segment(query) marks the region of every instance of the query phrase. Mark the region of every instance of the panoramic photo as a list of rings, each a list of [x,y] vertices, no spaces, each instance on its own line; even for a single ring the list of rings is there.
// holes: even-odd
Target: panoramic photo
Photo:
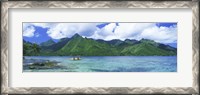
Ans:
[[[177,72],[177,23],[166,23],[160,22],[148,23],[130,22],[132,23],[117,22],[93,23],[95,22],[81,23],[63,23],[52,22],[34,23],[24,22],[22,32],[23,40],[23,72]]]

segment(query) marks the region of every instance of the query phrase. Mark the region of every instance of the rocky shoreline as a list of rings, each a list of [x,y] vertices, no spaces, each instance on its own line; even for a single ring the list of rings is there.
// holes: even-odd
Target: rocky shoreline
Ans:
[[[58,64],[61,62],[55,61],[46,60],[40,59],[28,59],[24,58],[23,63],[25,69],[48,69],[59,68],[62,67]]]

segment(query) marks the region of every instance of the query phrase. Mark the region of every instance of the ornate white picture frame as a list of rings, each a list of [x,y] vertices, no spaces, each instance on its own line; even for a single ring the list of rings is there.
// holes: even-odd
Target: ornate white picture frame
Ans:
[[[152,1],[83,1],[81,2],[75,1],[24,1],[4,1],[3,3],[2,1],[1,12],[1,76],[2,81],[1,88],[2,94],[75,94],[79,93],[90,94],[157,94],[155,93],[164,94],[198,94],[199,92],[199,10],[198,1],[162,1],[158,2]],[[192,87],[9,87],[9,74],[9,64],[8,66],[9,60],[9,18],[10,14],[9,13],[9,9],[14,9],[16,8],[70,8],[128,8],[170,8],[179,8],[181,9],[188,8],[192,9],[192,18],[188,18],[188,19],[192,19],[192,51],[193,51],[192,56],[192,74],[193,80],[192,78],[193,83]]]

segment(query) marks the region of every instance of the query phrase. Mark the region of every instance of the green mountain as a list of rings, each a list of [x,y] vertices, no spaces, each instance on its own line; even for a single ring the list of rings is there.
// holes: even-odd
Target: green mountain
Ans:
[[[113,55],[117,55],[117,50],[110,45],[106,43],[101,43],[96,41],[92,39],[84,38],[77,34],[75,34],[67,44],[57,52],[60,55],[73,55],[90,56],[104,56]]]
[[[127,55],[142,56],[147,56],[158,55],[163,56],[176,55],[176,49],[173,48],[172,50],[169,50],[165,48],[161,48],[158,46],[163,45],[165,44],[158,44],[150,41],[148,42],[142,42],[139,44],[138,44],[124,48],[121,52],[122,54]],[[168,47],[170,46],[166,46],[164,47]]]
[[[154,42],[156,41],[146,39],[142,39],[139,41],[132,39],[127,39],[123,41],[116,39],[109,41],[100,40],[96,40],[89,38],[84,38],[78,34],[76,34],[70,38],[64,38],[60,40],[60,41],[56,43],[49,40],[43,43],[43,44],[46,43],[45,45],[40,45],[40,51],[38,54],[38,55],[45,56],[51,56],[49,55],[56,56],[78,56],[76,55],[85,56],[163,56],[176,55],[177,53],[177,49],[165,44]],[[30,54],[24,54],[27,55],[32,55]]]
[[[49,41],[43,42],[39,45],[42,46],[50,46],[56,43],[51,39],[47,40]]]
[[[41,46],[43,51],[49,51],[54,52],[60,49],[66,44],[67,44],[67,42],[71,39],[69,38],[64,38],[60,39],[60,41],[56,43],[52,44],[48,46]]]

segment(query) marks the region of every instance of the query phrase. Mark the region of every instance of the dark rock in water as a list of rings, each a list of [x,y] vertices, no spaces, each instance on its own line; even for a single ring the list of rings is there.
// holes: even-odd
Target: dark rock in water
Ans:
[[[58,64],[60,62],[54,61],[45,60],[39,59],[25,59],[24,62],[25,63],[24,66],[26,69],[48,69],[57,68],[61,66]]]
[[[34,63],[29,65],[29,69],[50,69],[60,66],[56,63],[52,62],[45,62],[41,63]]]

